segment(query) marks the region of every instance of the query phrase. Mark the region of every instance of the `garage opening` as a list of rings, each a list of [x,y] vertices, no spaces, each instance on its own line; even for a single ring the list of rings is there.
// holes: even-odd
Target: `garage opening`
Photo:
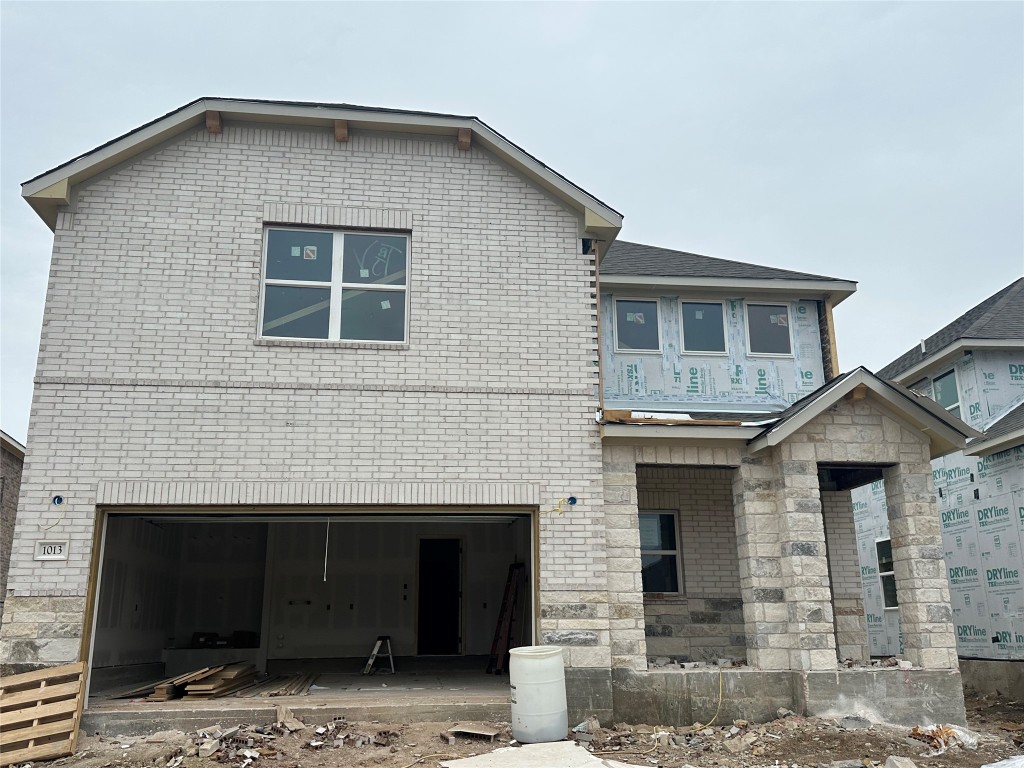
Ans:
[[[461,671],[485,676],[501,612],[510,565],[523,564],[529,585],[534,584],[532,516],[527,512],[305,514],[186,514],[174,510],[162,513],[109,513],[105,529],[91,656],[93,694],[139,682],[161,679],[216,665],[243,662],[254,666],[258,677],[302,673],[359,677],[378,636],[389,636],[398,673]],[[526,588],[506,610],[511,613],[510,647],[531,644],[533,636],[533,588]],[[387,659],[376,665],[390,672]]]

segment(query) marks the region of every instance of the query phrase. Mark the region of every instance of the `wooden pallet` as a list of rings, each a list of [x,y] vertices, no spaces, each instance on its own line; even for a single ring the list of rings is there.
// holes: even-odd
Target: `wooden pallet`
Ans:
[[[0,683],[0,767],[31,761],[48,760],[73,754],[77,743],[83,699],[84,662],[43,669],[4,678]]]

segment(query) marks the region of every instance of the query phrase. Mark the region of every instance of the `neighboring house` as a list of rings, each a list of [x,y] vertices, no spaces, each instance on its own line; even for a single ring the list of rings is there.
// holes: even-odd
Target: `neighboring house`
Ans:
[[[324,104],[202,99],[26,182],[22,193],[55,233],[30,433],[32,452],[16,535],[0,657],[7,667],[29,667],[85,658],[97,669],[168,669],[231,655],[272,669],[293,661],[365,656],[377,634],[390,634],[398,655],[488,655],[509,567],[522,563],[529,584],[514,634],[518,642],[562,645],[571,712],[632,721],[693,722],[695,706],[719,689],[717,672],[648,671],[648,656],[740,657],[752,668],[722,671],[731,689],[746,679],[756,693],[726,697],[722,717],[772,718],[779,706],[819,713],[841,696],[872,700],[893,721],[963,721],[964,714],[940,543],[929,463],[979,434],[933,402],[860,369],[839,376],[831,308],[855,291],[855,283],[615,241],[622,216],[474,118]],[[892,686],[874,669],[837,670],[837,652],[868,657],[849,488],[884,477],[891,518],[919,533],[892,541],[909,670]],[[63,559],[37,559],[38,551],[61,544]]]
[[[0,622],[2,622],[3,601],[6,591],[11,552],[25,452],[25,446],[0,430]]]
[[[932,462],[933,479],[939,495],[940,522],[959,654],[962,658],[1024,660],[1024,424],[1024,281],[1023,277],[987,299],[882,369],[878,374],[927,396],[984,434],[969,441],[967,448],[936,459]],[[865,574],[865,594],[873,654],[900,652],[899,589],[875,577],[879,547],[886,548],[890,531],[885,512],[884,489],[876,485],[855,490],[860,558]]]

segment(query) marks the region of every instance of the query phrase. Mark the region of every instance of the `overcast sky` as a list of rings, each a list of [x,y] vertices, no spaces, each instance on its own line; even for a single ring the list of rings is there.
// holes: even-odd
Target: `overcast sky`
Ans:
[[[0,427],[17,439],[25,440],[52,234],[20,197],[20,182],[200,96],[329,101],[476,115],[626,216],[622,239],[860,281],[859,291],[836,310],[841,368],[880,367],[1024,272],[1024,8],[1021,2],[861,3],[243,3],[1,3],[0,7],[2,208]]]

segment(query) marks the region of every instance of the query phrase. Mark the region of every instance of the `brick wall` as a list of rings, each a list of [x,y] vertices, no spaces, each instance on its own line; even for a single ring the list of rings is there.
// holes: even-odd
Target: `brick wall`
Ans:
[[[864,614],[863,593],[851,496],[851,491],[823,491],[821,497],[835,615],[839,657],[866,660],[869,656],[866,620]]]
[[[3,448],[0,452],[0,511],[0,621],[2,621],[2,610],[6,591],[17,508],[23,468],[23,458]]]
[[[681,551],[683,578],[682,595],[644,594],[648,656],[665,655],[695,660],[729,657],[745,658],[745,648],[736,536],[733,508],[732,469],[649,465],[637,467],[638,508],[640,512],[669,511],[678,513],[678,541]]]
[[[59,531],[72,542],[67,563],[33,563],[34,526],[17,525],[10,580],[11,599],[38,606],[59,596],[84,607],[98,488],[119,483],[121,503],[139,500],[157,480],[177,504],[234,503],[245,493],[271,503],[291,499],[294,486],[311,483],[302,503],[314,503],[332,482],[366,486],[348,500],[417,502],[460,488],[459,499],[506,506],[519,500],[501,491],[517,483],[531,487],[535,506],[547,511],[557,499],[573,495],[580,501],[567,515],[543,515],[540,522],[541,604],[606,601],[600,441],[593,417],[597,371],[592,257],[580,254],[578,216],[478,147],[461,153],[450,138],[353,132],[349,143],[338,144],[330,131],[227,125],[220,136],[197,130],[75,189],[71,209],[61,214],[55,239],[31,420],[31,462],[22,496],[22,515],[48,514],[41,500],[59,491],[69,499]],[[406,227],[410,232],[410,343],[397,347],[256,340],[264,223]],[[48,664],[78,657],[77,639],[60,636],[45,622],[22,621],[21,636],[1,635],[0,660]],[[607,607],[599,604],[567,661],[573,666],[609,666]],[[566,630],[574,623],[572,611],[541,629]],[[7,605],[24,618],[29,609]]]

